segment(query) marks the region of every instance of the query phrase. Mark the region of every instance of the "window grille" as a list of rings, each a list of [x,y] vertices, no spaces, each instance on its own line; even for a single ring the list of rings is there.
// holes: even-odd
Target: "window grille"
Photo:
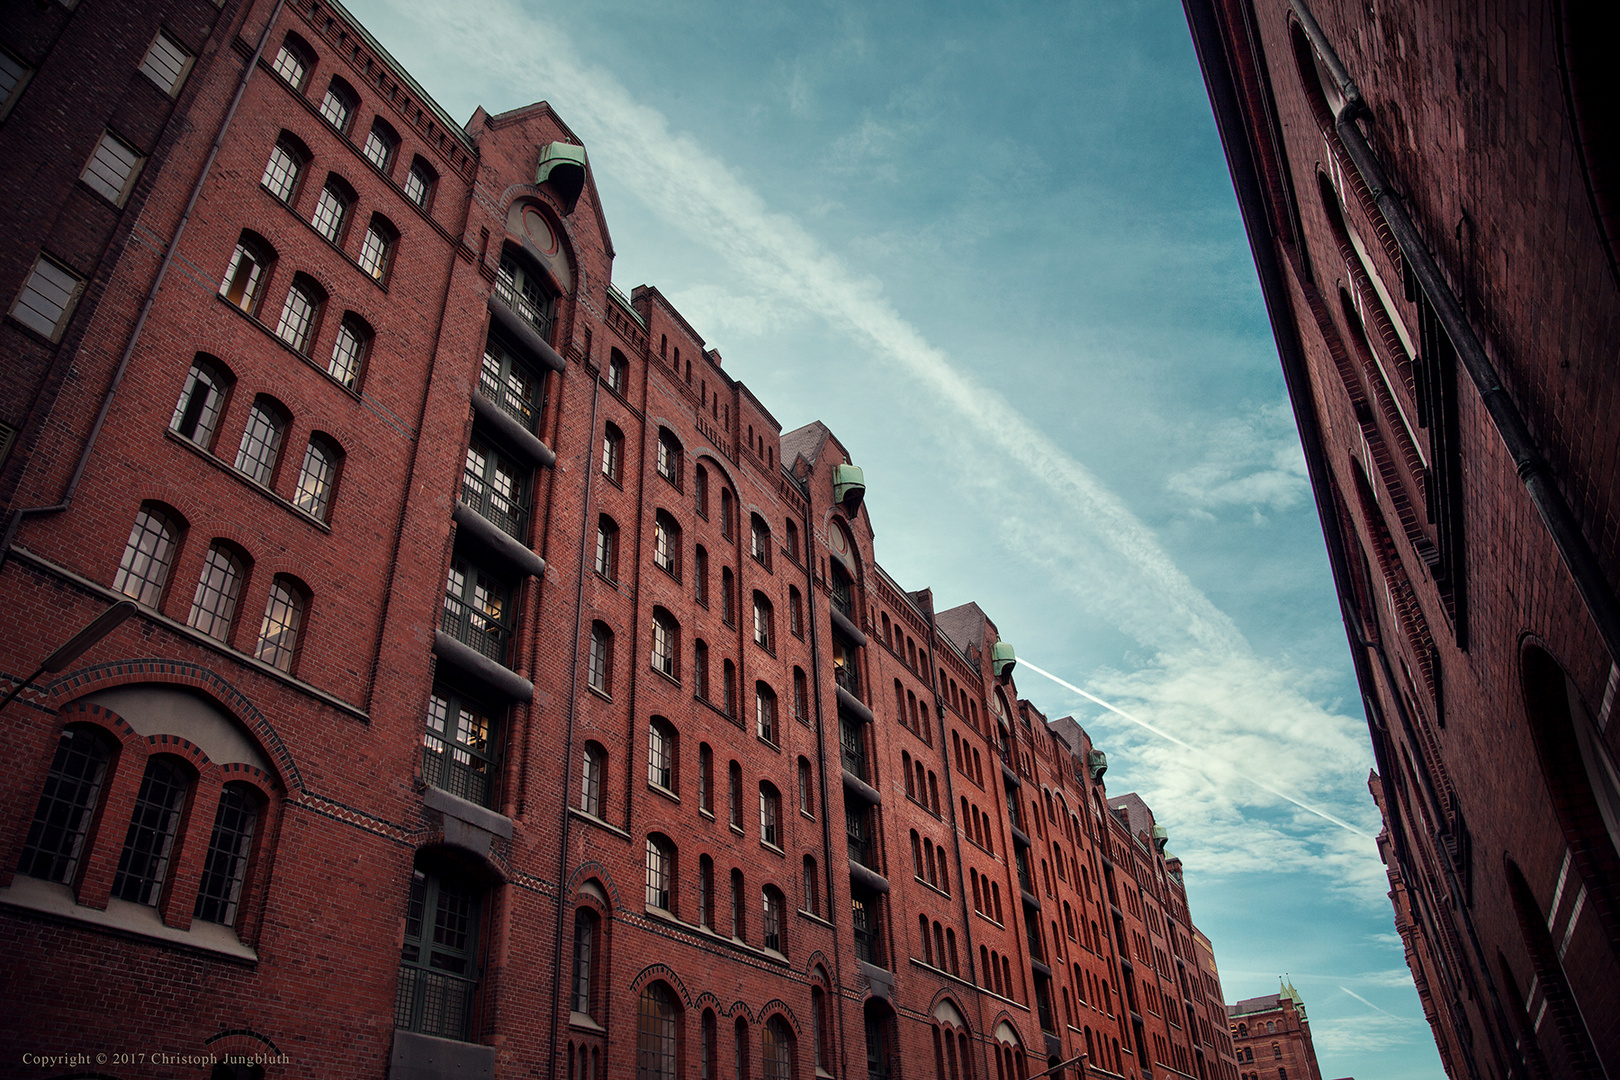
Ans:
[[[234,925],[247,868],[259,803],[243,784],[227,784],[222,791],[217,808],[204,864],[203,875],[193,914],[193,918],[229,926]]]
[[[116,898],[155,907],[161,895],[176,829],[190,785],[183,767],[171,759],[160,756],[149,759],[138,791],[111,893]]]
[[[483,806],[489,805],[494,784],[496,748],[494,723],[484,710],[444,687],[436,687],[430,697],[424,739],[423,778],[426,783]]]
[[[298,590],[286,582],[278,580],[272,585],[262,621],[255,653],[257,658],[285,672],[291,673],[303,611],[303,599]]]
[[[91,819],[96,810],[111,754],[106,740],[90,729],[68,728],[61,734],[45,786],[28,833],[18,872],[62,884],[72,885]]]
[[[207,635],[223,642],[228,640],[243,572],[240,561],[224,547],[214,544],[208,551],[196,590],[188,621],[190,625]]]

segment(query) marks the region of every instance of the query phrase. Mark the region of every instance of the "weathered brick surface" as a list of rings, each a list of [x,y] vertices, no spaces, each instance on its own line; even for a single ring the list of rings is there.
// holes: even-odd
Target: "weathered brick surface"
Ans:
[[[787,1028],[798,1077],[814,1076],[813,1000],[823,996],[822,1065],[838,1077],[863,1074],[869,1028],[882,1036],[890,1075],[921,1075],[1024,1076],[1089,1051],[1093,1068],[1145,1077],[1151,1058],[1193,1076],[1234,1077],[1211,948],[1192,926],[1177,866],[1112,807],[1087,768],[1091,742],[1072,721],[1051,726],[989,669],[995,625],[958,607],[940,630],[930,593],[908,593],[878,567],[868,517],[833,491],[845,450],[820,424],[788,434],[656,288],[612,289],[609,236],[590,181],[571,210],[557,184],[533,185],[541,147],[578,141],[544,103],[454,129],[341,17],[294,0],[266,32],[271,3],[162,12],[199,56],[171,115],[119,89],[156,29],[156,9],[120,20],[88,0],[22,12],[4,43],[41,65],[0,135],[22,141],[0,180],[24,207],[0,249],[0,277],[14,293],[40,247],[72,253],[97,283],[52,348],[9,320],[1,330],[24,359],[0,404],[26,434],[4,473],[8,512],[59,503],[103,403],[107,416],[68,509],[23,516],[0,575],[0,667],[11,685],[108,604],[134,516],[146,501],[169,506],[184,527],[163,595],[70,667],[22,693],[3,715],[18,775],[0,794],[0,992],[31,1003],[26,1021],[0,1026],[0,1075],[41,1075],[22,1054],[147,1053],[146,1060],[91,1061],[104,1076],[184,1076],[164,1055],[272,1053],[272,1076],[386,1076],[413,868],[438,857],[478,889],[478,990],[467,1038],[495,1048],[496,1076],[633,1075],[639,993],[659,981],[679,1004],[681,1076],[698,1076],[704,1013],[713,1012],[716,1062],[732,1062],[740,1029],[760,1074],[765,1025]],[[527,204],[557,237],[554,344],[566,370],[547,376],[535,431],[557,458],[527,477],[525,542],[547,562],[543,577],[512,578],[510,667],[535,687],[532,700],[508,704],[484,686],[499,728],[491,817],[460,822],[423,774],[423,721],[436,680],[477,688],[434,650],[452,558],[490,556],[454,516],[469,440],[502,441],[474,406],[502,251],[534,259],[538,238],[508,212]],[[17,871],[60,734],[69,723],[102,730],[115,753],[70,885],[48,886]],[[154,921],[129,930],[130,904],[112,895],[146,760],[175,756],[194,774]],[[215,931],[192,915],[220,792],[240,780],[266,796],[235,926]],[[76,176],[100,113],[62,110],[83,132],[41,115],[51,100],[82,97],[159,146],[128,205],[85,214]],[[92,695],[155,686],[183,689],[218,708],[264,764],[215,763],[197,742],[140,731]],[[246,572],[229,635],[217,642],[188,627],[196,583],[214,541],[240,551]],[[205,352],[235,380],[207,447],[169,430],[190,364]],[[309,591],[291,677],[252,659],[276,576],[292,576]],[[287,416],[276,472],[261,486],[235,470],[237,444],[261,395]],[[325,522],[295,506],[303,448],[318,433],[344,454]],[[276,251],[251,315],[218,295],[244,229]],[[305,356],[278,339],[280,307],[296,274],[314,279],[327,299]],[[576,910],[600,916],[590,1016],[570,1015]],[[347,312],[376,331],[361,380],[351,391],[325,372]],[[840,699],[832,668],[838,633],[855,660],[857,779],[844,774]],[[285,132],[312,157],[288,204],[259,184],[269,153]],[[332,173],[357,196],[336,245],[308,223]],[[105,394],[200,176],[196,202],[114,397]],[[669,910],[647,905],[647,839],[656,833],[676,850]],[[375,281],[355,260],[374,213],[399,232],[389,273]],[[863,969],[853,934],[852,898],[878,874],[877,925]],[[875,794],[869,872],[851,868],[846,816]],[[649,731],[655,717],[675,732],[672,780],[649,783]],[[331,128],[318,107],[334,76],[359,93],[346,133]],[[588,741],[606,750],[599,808],[581,813],[582,754]],[[655,610],[680,626],[675,677],[652,666]],[[314,54],[300,88],[270,67],[290,33]],[[360,149],[377,116],[402,137],[386,173]],[[849,620],[868,643],[852,646],[830,612],[837,565],[850,575]],[[606,687],[587,685],[592,624],[614,634]],[[439,177],[426,211],[399,188],[417,156]],[[679,525],[677,572],[654,564],[657,515]],[[598,520],[619,526],[615,572],[594,572]],[[765,949],[763,889],[783,897],[781,949]],[[265,44],[206,174],[202,167],[261,36]],[[780,795],[777,842],[762,838],[761,785]],[[602,474],[606,425],[623,437],[618,474]],[[754,712],[760,686],[777,701],[768,739]],[[699,917],[699,867],[713,863],[708,925]],[[59,67],[100,48],[89,83]],[[659,471],[660,433],[681,450],[672,477]],[[755,598],[772,612],[767,643],[755,640]],[[736,707],[724,709],[724,664],[735,665]],[[770,532],[756,558],[750,525],[757,516]],[[708,648],[707,690],[696,673],[698,641]],[[733,613],[724,613],[722,575],[734,582]],[[1049,980],[1044,1034],[1036,978]]]
[[[1279,336],[1368,712],[1378,769],[1371,781],[1387,827],[1380,840],[1396,915],[1423,1006],[1450,1076],[1593,1075],[1620,1062],[1617,890],[1620,874],[1612,830],[1599,824],[1601,757],[1614,754],[1619,727],[1609,721],[1616,667],[1472,380],[1424,330],[1423,298],[1391,227],[1332,124],[1336,93],[1289,4],[1187,3]],[[1613,255],[1593,208],[1614,186],[1601,157],[1583,157],[1572,101],[1591,124],[1607,115],[1587,94],[1593,72],[1570,57],[1603,35],[1576,10],[1537,4],[1367,6],[1322,2],[1311,9],[1369,109],[1360,126],[1531,435],[1599,568],[1596,588],[1612,597],[1619,574],[1613,355],[1620,340],[1620,302]],[[1455,379],[1455,394],[1423,377],[1427,370]],[[1587,750],[1577,746],[1576,727],[1592,732]]]

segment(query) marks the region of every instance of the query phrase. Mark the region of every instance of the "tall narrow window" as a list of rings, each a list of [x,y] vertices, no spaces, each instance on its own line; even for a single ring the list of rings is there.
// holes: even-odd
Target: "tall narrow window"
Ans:
[[[13,318],[53,341],[58,340],[82,290],[84,280],[51,258],[40,255],[11,312]]]
[[[798,761],[799,810],[807,816],[814,817],[814,804],[812,768],[807,757],[801,756]]]
[[[709,672],[709,646],[700,639],[695,642],[692,676],[694,695],[698,700],[710,701]]]
[[[673,844],[661,834],[650,834],[646,841],[646,892],[645,901],[648,906],[672,912],[675,851]]]
[[[211,446],[217,421],[223,410],[226,394],[231,384],[230,378],[212,359],[199,356],[192,364],[172,417],[170,427],[172,431],[206,449]]]
[[[810,718],[807,677],[802,669],[795,667],[793,675],[793,699],[794,719],[809,726]]]
[[[193,59],[190,53],[161,30],[156,36],[144,57],[139,70],[170,98],[176,95],[192,64]],[[299,69],[296,78],[282,71],[278,54],[277,70],[294,86],[302,86],[303,68]],[[288,48],[284,44],[283,53]]]
[[[320,114],[338,131],[346,134],[355,108],[358,103],[358,97],[343,79],[333,78],[320,106]]]
[[[676,1080],[677,1013],[673,996],[662,982],[653,982],[642,991],[638,1004],[637,1031],[637,1065],[636,1080]]]
[[[766,886],[762,891],[763,912],[762,931],[762,947],[781,953],[785,953],[785,936],[783,932],[782,918],[784,905],[781,893],[772,886]],[[787,1074],[783,1071],[784,1080]]]
[[[735,829],[742,830],[742,777],[740,765],[736,761],[732,761],[729,766],[728,780],[729,784],[728,792],[729,796],[729,822]]]
[[[288,35],[281,46],[272,64],[273,70],[295,89],[302,90],[312,60],[307,48],[292,35]]]
[[[405,181],[404,192],[409,199],[424,209],[430,208],[437,177],[434,171],[422,158],[417,158],[413,162]]]
[[[701,743],[699,750],[698,779],[698,802],[700,811],[713,814],[713,751],[708,743]]]
[[[605,695],[611,695],[611,673],[612,631],[602,622],[594,622],[592,628],[589,660],[588,683],[591,688]]]
[[[550,341],[552,322],[552,310],[551,301],[538,276],[530,271],[514,257],[502,257],[495,287],[495,295],[503,301],[521,318],[530,324],[543,339]]]
[[[355,199],[353,191],[334,175],[329,178],[319,197],[310,224],[325,238],[335,244],[341,244],[349,213]]]
[[[423,747],[423,781],[481,806],[489,805],[494,786],[497,746],[494,723],[485,708],[475,704],[446,687],[435,685],[429,699]]]
[[[750,554],[757,562],[768,570],[771,568],[771,533],[769,527],[759,515],[755,514],[751,518],[750,543]]]
[[[576,913],[574,933],[574,947],[572,1011],[588,1016],[592,1014],[593,957],[596,950],[595,941],[598,920],[595,914],[587,909],[581,908]]]
[[[611,581],[617,581],[618,545],[619,533],[618,526],[606,514],[599,516],[595,561],[595,571]]]
[[[446,592],[440,628],[498,663],[506,664],[506,648],[511,635],[508,607],[508,592],[503,582],[460,557],[454,559],[447,575]]]
[[[734,626],[736,622],[736,593],[735,580],[732,570],[728,567],[723,567],[721,573],[721,613],[723,621],[728,625]]]
[[[226,547],[217,543],[210,547],[195,593],[188,621],[191,626],[220,641],[228,641],[231,625],[244,571],[241,560]]]
[[[677,737],[673,728],[664,719],[655,717],[650,721],[648,741],[648,783],[670,791],[675,791],[675,769],[677,754]]]
[[[681,571],[681,530],[674,518],[664,511],[658,511],[655,516],[653,544],[653,559],[656,566],[679,579]]]
[[[219,291],[226,301],[250,314],[254,314],[258,307],[269,268],[275,257],[272,249],[255,234],[244,232],[235,248]]]
[[[773,744],[777,743],[778,739],[776,720],[776,699],[773,691],[762,681],[756,684],[756,732],[758,737]]]
[[[760,837],[762,842],[774,847],[781,847],[780,796],[773,784],[761,781],[759,792],[759,799],[761,832]]]
[[[741,870],[734,868],[731,872],[731,909],[732,935],[736,940],[747,941],[746,912],[746,898],[744,876]]]
[[[475,440],[470,443],[464,459],[461,500],[508,535],[521,540],[525,540],[526,530],[528,476],[526,470],[491,447]]]
[[[359,267],[378,281],[385,281],[399,233],[381,215],[374,215],[369,225],[357,258]]]
[[[601,795],[606,755],[605,750],[596,742],[587,742],[583,752],[580,801],[580,810],[593,816],[600,817],[602,808]]]
[[[374,119],[372,127],[363,146],[363,154],[372,164],[385,173],[389,172],[395,154],[399,145],[399,137],[387,122],[379,117]]]
[[[337,334],[327,372],[346,388],[352,389],[356,388],[372,336],[370,329],[359,317],[350,313],[344,317]]]
[[[608,423],[604,429],[601,472],[604,476],[615,483],[620,483],[622,472],[623,434],[615,425]]]
[[[708,470],[702,465],[698,465],[695,470],[694,479],[695,508],[700,517],[707,519],[709,514],[708,497]]]
[[[755,592],[753,598],[753,626],[754,639],[757,644],[769,651],[774,651],[774,617],[771,604],[762,593]]]
[[[786,547],[789,558],[796,563],[800,562],[799,539],[799,532],[797,524],[792,518],[786,520]]]
[[[137,795],[112,889],[112,897],[154,907],[160,899],[178,823],[190,786],[190,776],[180,762],[165,756],[154,756],[148,760]]]
[[[817,866],[813,856],[805,855],[803,861],[802,877],[804,910],[815,916],[820,916],[819,901],[819,880],[817,874]]]
[[[179,533],[175,520],[161,508],[149,503],[143,504],[135,519],[114,583],[114,589],[150,608],[160,608],[163,590]]]
[[[723,663],[722,672],[723,678],[721,707],[723,712],[730,717],[737,717],[737,675],[735,663],[727,658]]]
[[[654,669],[672,679],[678,679],[679,625],[666,609],[656,608],[654,614],[653,626],[652,665]]]
[[[242,437],[235,463],[236,469],[258,484],[269,486],[272,482],[286,422],[282,413],[269,398],[262,396],[255,401]]]
[[[300,510],[321,521],[326,520],[337,475],[340,454],[329,442],[319,437],[312,437],[307,447],[294,495],[294,503]]]
[[[706,1009],[703,1014],[701,1036],[699,1070],[699,1080],[718,1080],[718,1062],[717,1025],[715,1012]]]
[[[296,654],[304,603],[302,592],[286,578],[278,577],[272,584],[260,628],[255,653],[258,659],[285,672],[291,673]]]
[[[609,389],[621,395],[628,393],[628,361],[618,349],[612,349],[606,372],[606,381]]]
[[[466,1039],[477,985],[478,925],[482,897],[472,885],[456,876],[429,872],[419,868],[414,872],[409,898],[397,989],[394,1021],[396,1027],[459,1041]]]
[[[699,857],[697,905],[697,925],[713,929],[713,920],[714,887],[713,880],[713,859],[706,854]]]
[[[69,727],[62,732],[25,844],[18,872],[62,884],[73,884],[90,822],[97,808],[111,753],[107,740],[96,730],[86,727]]]
[[[84,183],[116,205],[123,205],[137,177],[143,157],[134,147],[108,132],[103,135],[81,177]]]
[[[276,333],[284,342],[297,352],[306,355],[313,340],[315,329],[324,295],[312,281],[301,278],[295,280],[289,289],[277,326]]]
[[[272,149],[260,183],[282,202],[291,204],[294,200],[303,170],[309,159],[309,155],[301,143],[284,132]]]
[[[694,557],[694,592],[696,601],[704,607],[708,607],[708,573],[709,565],[707,549],[700,544],[695,546]]]
[[[490,339],[486,343],[479,379],[479,392],[516,420],[528,431],[534,431],[542,404],[542,380],[534,376],[527,367],[497,341]],[[610,423],[609,428],[616,431]],[[622,446],[622,434],[619,438]]]
[[[682,448],[672,433],[661,429],[658,438],[656,467],[659,475],[675,484],[678,489],[681,485],[683,473],[682,464]]]
[[[204,862],[203,875],[193,912],[194,918],[227,926],[234,926],[245,878],[260,801],[249,786],[241,783],[229,783],[222,788]]]
[[[789,630],[793,635],[802,639],[804,635],[804,623],[802,597],[797,587],[789,586]]]
[[[730,490],[723,487],[721,493],[721,531],[724,538],[731,539],[733,534],[735,512],[735,499]]]

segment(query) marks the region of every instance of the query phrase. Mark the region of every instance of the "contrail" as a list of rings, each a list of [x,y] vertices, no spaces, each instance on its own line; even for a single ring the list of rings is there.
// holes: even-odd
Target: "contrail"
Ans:
[[[1398,1016],[1376,1005],[1361,995],[1340,984],[1338,988],[1369,1007],[1387,1016],[1405,1023],[1413,1022],[1410,1018]]]
[[[1019,664],[1160,737],[1187,750],[1196,752],[1205,758],[1221,760],[1235,774],[1275,796],[1365,839],[1374,839],[1371,835],[1341,819],[1269,785],[1206,750],[1195,746],[1069,682],[1035,665],[1023,657],[1018,657]],[[1199,767],[1208,776],[1209,770]]]

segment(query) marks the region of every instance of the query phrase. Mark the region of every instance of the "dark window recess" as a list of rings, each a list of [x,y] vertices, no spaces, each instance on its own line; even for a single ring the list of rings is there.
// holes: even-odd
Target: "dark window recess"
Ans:
[[[1426,517],[1435,530],[1436,549],[1430,558],[1430,569],[1449,617],[1457,647],[1467,649],[1466,591],[1463,544],[1463,484],[1460,445],[1456,350],[1413,272],[1403,264],[1406,298],[1418,308],[1419,352],[1413,364],[1419,423],[1428,432],[1430,451],[1425,487]]]

